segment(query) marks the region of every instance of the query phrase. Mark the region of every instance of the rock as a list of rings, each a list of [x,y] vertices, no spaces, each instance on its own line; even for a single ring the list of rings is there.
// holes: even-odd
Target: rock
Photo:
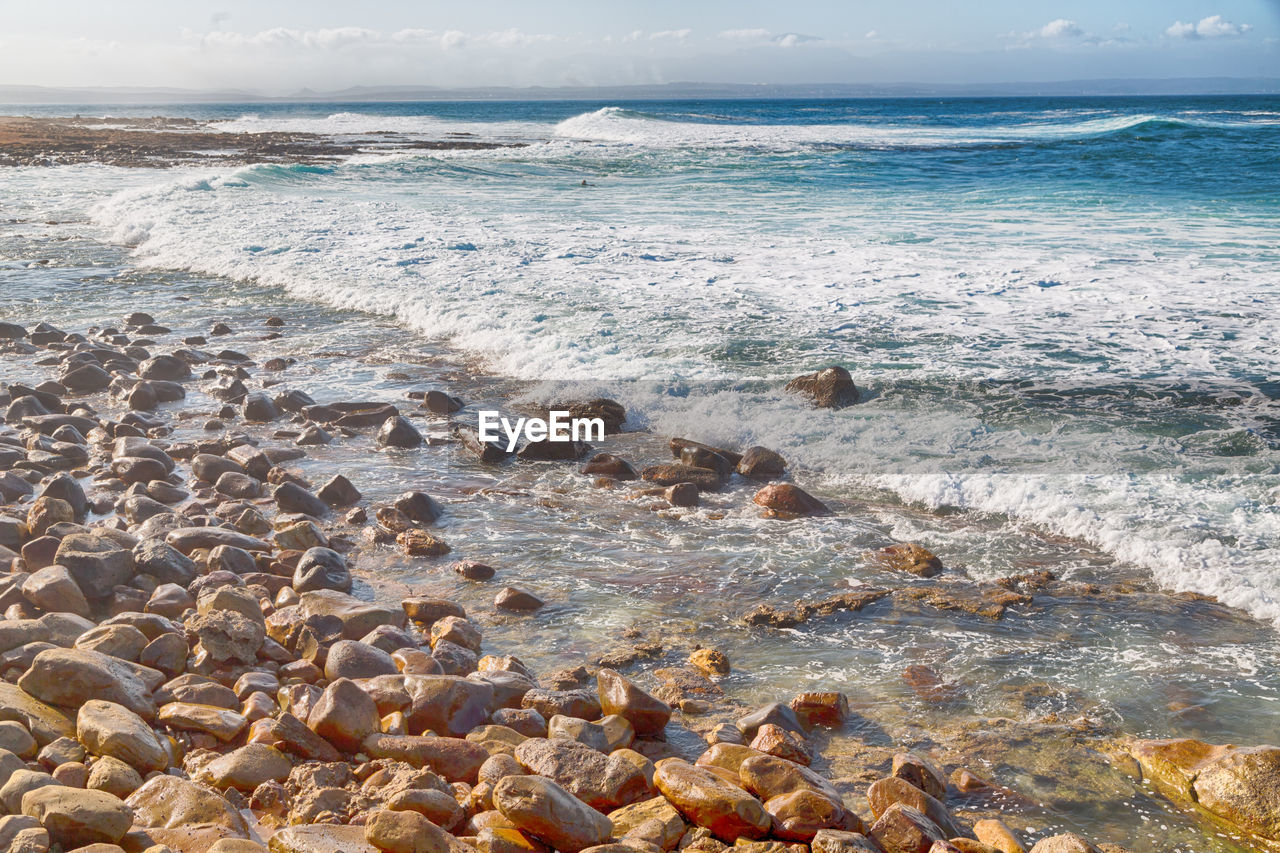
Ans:
[[[938,827],[947,838],[961,835],[959,828],[955,825],[943,803],[903,779],[895,777],[887,777],[874,782],[867,791],[868,802],[873,815],[878,818],[885,814],[893,804],[902,804],[910,807],[923,814]]]
[[[870,831],[870,836],[887,853],[928,853],[935,842],[947,840],[941,830],[923,813],[907,805],[894,803],[876,820]]]
[[[221,741],[227,742],[235,738],[248,724],[247,719],[235,711],[215,706],[181,702],[172,702],[162,706],[159,710],[157,717],[160,723],[178,730],[200,732],[211,735]]]
[[[101,791],[120,798],[126,798],[143,785],[143,778],[136,769],[117,759],[109,756],[104,756],[97,759],[90,770],[84,786],[92,790]]]
[[[22,814],[38,819],[48,832],[52,842],[68,849],[96,843],[114,843],[120,840],[129,829],[133,821],[132,811],[122,800],[103,792],[71,788],[63,786],[47,786],[29,792],[22,798]]]
[[[548,723],[547,738],[554,740],[568,740],[575,741],[601,753],[609,753],[611,749],[609,738],[602,724],[594,723],[577,718],[555,715]],[[632,731],[632,740],[634,740],[634,732],[626,721],[619,717],[607,718],[621,720],[627,729]],[[525,736],[520,736],[518,743],[526,740]]]
[[[66,566],[54,564],[32,573],[22,584],[22,593],[25,598],[38,608],[51,612],[69,612],[85,617],[89,615],[89,604]]]
[[[598,453],[589,460],[581,469],[581,473],[585,475],[606,476],[622,481],[630,481],[639,479],[639,475],[633,466],[621,457],[608,453]]]
[[[844,824],[845,810],[841,802],[810,790],[799,790],[769,799],[765,804],[765,809],[773,820],[773,835],[779,839],[809,843],[819,831],[839,828]]]
[[[849,716],[848,698],[841,692],[807,692],[799,694],[788,704],[804,727],[811,728],[818,726],[841,728]]]
[[[1003,853],[1027,853],[1024,846],[1013,831],[1003,822],[997,819],[983,819],[975,822],[972,828],[973,834],[978,840]]]
[[[717,491],[723,486],[719,474],[714,470],[681,464],[664,464],[644,468],[641,473],[642,479],[666,487],[689,482],[702,491]]]
[[[215,759],[204,766],[197,775],[200,780],[219,790],[231,787],[249,794],[261,784],[271,781],[283,781],[289,777],[292,765],[288,758],[280,751],[270,746],[257,743],[250,743]]]
[[[411,698],[411,704],[406,716],[411,731],[429,730],[454,737],[462,737],[486,719],[492,709],[494,690],[490,684],[450,675],[433,676],[409,676],[405,678],[405,686]]]
[[[451,549],[445,541],[423,530],[413,528],[401,532],[395,539],[406,555],[417,557],[432,557],[439,556],[449,553]]]
[[[47,831],[33,818],[22,815],[0,817],[0,848],[10,853],[47,853],[51,842]]]
[[[204,841],[204,846],[194,846],[196,850],[207,849],[208,845],[221,838],[249,838],[248,828],[240,812],[221,796],[208,789],[174,776],[161,774],[151,778],[124,802],[134,811],[135,828],[145,830],[154,843],[169,844],[177,850],[192,850],[194,842]]]
[[[423,815],[414,811],[396,810],[383,810],[374,814],[365,827],[365,840],[378,849],[387,853],[469,853],[472,849],[447,833]]]
[[[55,556],[55,562],[66,569],[85,596],[90,599],[102,599],[108,597],[116,586],[127,582],[132,576],[135,569],[131,552],[104,536],[85,533],[72,533],[62,538]]]
[[[691,483],[678,483],[669,487],[664,491],[663,496],[672,506],[681,507],[693,507],[698,505],[700,500],[698,487]]]
[[[249,395],[244,399],[242,413],[244,420],[251,423],[267,423],[278,419],[284,415],[273,400],[265,394],[256,393]]]
[[[736,772],[743,787],[763,800],[767,801],[797,791],[808,790],[840,803],[840,795],[832,783],[816,773],[793,762],[772,755],[747,753],[743,755]]]
[[[429,410],[432,414],[443,415],[448,415],[461,410],[465,404],[461,399],[436,389],[432,389],[423,394],[423,407]]]
[[[799,734],[804,734],[804,730],[795,713],[789,706],[778,703],[769,703],[740,718],[737,722],[738,727],[746,738],[754,738],[760,726],[767,724],[772,724]]]
[[[598,693],[602,710],[605,715],[616,714],[630,722],[638,737],[651,737],[663,731],[672,713],[670,706],[642,690],[620,674],[610,669],[602,669],[597,673]]]
[[[803,737],[794,732],[772,724],[764,724],[759,727],[755,736],[751,742],[750,747],[761,752],[789,760],[801,765],[808,765],[813,758],[807,743]]]
[[[405,611],[400,608],[367,603],[341,592],[332,590],[318,590],[301,594],[298,606],[305,617],[324,615],[332,615],[343,624],[342,636],[347,639],[359,639],[380,625],[392,625],[401,628],[405,623]]]
[[[349,679],[342,678],[329,684],[308,717],[308,727],[342,751],[354,753],[359,750],[365,738],[380,731],[381,720],[375,701]]]
[[[760,480],[778,479],[785,473],[786,463],[782,456],[766,447],[754,446],[745,450],[736,467],[737,473],[749,479]]]
[[[378,853],[378,848],[365,841],[365,826],[315,825],[290,826],[280,830],[271,836],[269,847],[270,853]]]
[[[181,381],[191,378],[191,370],[189,365],[181,359],[171,355],[162,354],[146,360],[139,365],[138,374],[140,378],[151,380]]]
[[[622,757],[608,756],[582,743],[565,739],[528,738],[516,746],[514,756],[523,768],[530,773],[552,780],[578,799],[595,809],[609,811],[651,794],[650,786],[642,771]]]
[[[939,558],[918,544],[907,543],[891,545],[876,553],[876,560],[890,570],[905,572],[920,577],[932,577],[942,573],[943,565]]]
[[[270,544],[260,539],[223,527],[193,527],[175,529],[166,534],[165,542],[186,556],[198,549],[210,550],[222,544],[252,552],[270,552],[272,549]]]
[[[112,379],[111,375],[101,367],[95,364],[86,364],[75,368],[63,374],[58,381],[72,393],[91,393],[105,390],[110,386]]]
[[[492,579],[496,571],[489,565],[474,560],[467,560],[455,563],[452,568],[455,573],[468,580],[485,581]]]
[[[890,775],[903,779],[938,800],[945,800],[947,787],[944,775],[932,762],[914,753],[898,753],[893,756]]]
[[[266,637],[264,624],[237,611],[219,609],[197,614],[187,621],[186,628],[199,639],[200,645],[215,661],[222,662],[236,660],[246,663],[254,663]]]
[[[238,499],[251,500],[258,498],[263,494],[263,485],[259,480],[241,472],[233,471],[228,471],[219,476],[215,484],[215,489],[219,494]]]
[[[411,520],[420,524],[430,524],[437,520],[443,512],[443,507],[427,494],[419,491],[410,491],[400,494],[393,503],[394,507]]]
[[[817,832],[810,843],[812,853],[882,853],[881,849],[861,833],[824,829]]]
[[[328,514],[329,510],[327,505],[315,495],[296,483],[288,481],[276,487],[273,493],[273,498],[282,512],[289,513],[297,513],[322,518]]]
[[[375,439],[378,446],[403,449],[415,448],[420,446],[424,443],[424,439],[418,430],[403,417],[396,415],[385,420],[379,429]]]
[[[195,579],[197,573],[194,561],[160,539],[147,539],[140,542],[133,550],[133,556],[136,569],[139,573],[149,575],[161,584],[175,584],[184,588]]]
[[[614,836],[619,839],[636,838],[652,844],[663,851],[675,850],[688,827],[679,812],[661,795],[644,801],[628,805],[609,813],[608,817],[613,824]]]
[[[93,755],[111,756],[144,773],[166,770],[170,755],[144,720],[132,711],[120,704],[96,699],[85,702],[79,709],[76,720],[76,737]]]
[[[60,648],[42,651],[37,655],[30,668],[18,682],[18,686],[29,695],[49,704],[77,707],[92,699],[100,699],[122,705],[145,719],[155,716],[155,707],[151,697],[151,689],[164,681],[164,675],[158,671],[119,660],[93,651]]]
[[[345,476],[337,474],[316,491],[316,496],[328,505],[334,508],[352,506],[361,500],[362,495]]]
[[[765,508],[769,514],[782,518],[825,515],[830,512],[826,505],[798,487],[788,483],[777,483],[763,487],[753,497],[754,503]]]
[[[535,776],[509,776],[500,780],[494,787],[492,796],[495,808],[519,829],[545,842],[561,853],[580,853],[583,849],[604,843],[611,837],[613,828],[608,818],[589,807],[553,781]]]
[[[545,604],[539,597],[528,591],[515,587],[508,586],[502,589],[495,598],[494,604],[498,609],[522,612],[527,612],[539,609]]]
[[[36,758],[38,750],[37,742],[28,730],[20,723],[9,720],[0,720],[0,750],[6,751],[25,759],[31,760]]]
[[[689,655],[689,663],[706,673],[712,675],[727,675],[731,670],[729,659],[722,651],[710,648],[698,648]]]
[[[352,586],[352,577],[345,560],[340,554],[328,548],[316,547],[306,551],[299,559],[293,575],[292,585],[295,590],[300,593],[318,590],[333,590],[344,593],[349,592]]]
[[[48,773],[33,771],[24,767],[11,771],[8,779],[0,789],[0,802],[8,813],[13,814],[21,813],[22,801],[26,794],[39,788],[49,786],[60,786],[59,782]]]
[[[330,646],[324,667],[325,677],[331,681],[346,678],[353,679],[368,678],[380,675],[396,675],[398,671],[394,661],[389,653],[360,641],[341,640]]]
[[[75,736],[75,728],[71,721],[60,711],[34,698],[16,685],[0,682],[0,719],[7,719],[19,722],[32,734],[40,745],[46,745],[61,738]],[[4,763],[0,752],[0,784],[2,784]]]
[[[136,661],[140,653],[148,641],[145,635],[135,627],[125,624],[117,624],[111,625],[103,624],[82,634],[75,643],[75,648],[100,652],[127,661]]]
[[[741,788],[731,784],[704,767],[692,765],[679,758],[668,758],[657,763],[653,781],[660,791],[687,820],[710,831],[718,838],[730,844],[740,838],[759,839],[768,834],[773,821],[760,802]]]
[[[819,371],[794,378],[786,384],[785,390],[806,396],[818,407],[838,409],[858,403],[860,393],[847,370],[838,366],[832,366]]]
[[[483,745],[452,737],[374,734],[366,738],[361,750],[374,759],[384,758],[407,763],[415,767],[428,768],[448,779],[474,784],[477,780],[479,769],[490,756]]]

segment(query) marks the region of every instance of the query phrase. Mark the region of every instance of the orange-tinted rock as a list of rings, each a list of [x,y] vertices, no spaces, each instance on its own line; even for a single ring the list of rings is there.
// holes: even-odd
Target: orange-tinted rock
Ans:
[[[649,737],[659,733],[665,728],[672,712],[670,706],[642,690],[625,677],[610,669],[602,669],[597,673],[598,693],[603,715],[617,714],[630,722],[638,737]]]
[[[928,853],[934,842],[947,840],[941,830],[925,815],[916,809],[900,804],[894,804],[876,820],[869,834],[886,853]]]
[[[691,822],[709,830],[719,839],[731,843],[740,838],[756,839],[765,837],[771,827],[772,819],[759,801],[748,793],[722,779],[704,767],[695,766],[675,757],[657,762],[654,780],[661,793]]]
[[[876,560],[889,569],[905,572],[920,577],[933,577],[942,572],[943,566],[940,559],[922,546],[914,543],[901,543],[886,547],[876,553]]]
[[[786,384],[785,390],[808,397],[817,408],[841,408],[858,402],[860,394],[848,371],[841,366],[831,366],[819,371],[794,378]]]
[[[826,505],[795,485],[788,483],[778,483],[766,486],[758,491],[753,497],[754,503],[765,508],[768,513],[781,517],[793,517],[827,515],[830,511]]]

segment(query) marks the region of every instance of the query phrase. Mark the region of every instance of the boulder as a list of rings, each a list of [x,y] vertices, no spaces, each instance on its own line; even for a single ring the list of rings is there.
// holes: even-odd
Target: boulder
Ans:
[[[782,456],[766,447],[754,446],[745,450],[736,467],[737,473],[749,479],[760,480],[769,480],[781,478],[785,472],[786,464]]]
[[[602,712],[606,715],[616,714],[626,719],[633,726],[638,737],[651,737],[662,732],[671,716],[672,710],[670,706],[642,690],[616,671],[605,668],[597,672],[598,693]]]
[[[920,545],[912,543],[902,543],[886,547],[875,554],[876,561],[890,570],[899,571],[926,578],[936,576],[942,572],[943,564],[938,557]]]
[[[727,843],[734,843],[738,838],[759,839],[767,835],[772,825],[772,819],[760,802],[741,788],[728,782],[704,767],[695,766],[679,758],[667,758],[657,763],[653,781],[663,795],[692,823],[710,830],[716,837]]]
[[[215,706],[181,702],[170,702],[160,708],[157,715],[158,721],[166,726],[183,731],[199,732],[210,735],[223,742],[229,742],[242,732],[248,724],[247,718],[235,711]]]
[[[777,483],[763,487],[753,497],[753,502],[766,509],[768,513],[780,517],[794,517],[827,515],[830,511],[823,503],[795,485],[788,483]]]
[[[442,829],[423,815],[414,811],[400,810],[381,810],[374,814],[365,827],[365,840],[384,853],[472,853],[473,849]]]
[[[156,710],[150,692],[164,681],[164,675],[156,670],[123,661],[94,651],[58,648],[42,651],[37,655],[30,668],[19,680],[18,686],[29,695],[49,704],[76,708],[92,699],[100,699],[122,705],[145,719],[153,718]]]
[[[36,607],[49,612],[69,612],[85,617],[89,616],[90,611],[88,602],[69,570],[65,566],[54,564],[35,571],[24,580],[21,587],[23,596]]]
[[[352,753],[359,751],[365,738],[380,731],[381,720],[375,701],[349,679],[341,678],[328,685],[308,717],[308,724],[311,729],[341,750]]]
[[[507,776],[494,785],[492,796],[495,808],[518,829],[543,841],[561,853],[580,853],[583,849],[604,843],[612,836],[613,828],[608,818],[586,805],[553,781],[536,776]]]
[[[202,767],[196,776],[199,780],[219,790],[230,787],[249,794],[260,785],[272,781],[281,782],[288,778],[293,765],[283,753],[271,746],[258,743],[250,743],[215,759]]]
[[[416,448],[423,444],[424,440],[420,432],[403,417],[398,415],[388,418],[383,422],[376,435],[375,441],[379,447],[386,447],[404,449]]]
[[[652,792],[648,780],[639,768],[622,757],[608,756],[580,742],[564,739],[528,738],[515,747],[514,757],[527,772],[553,780],[578,799],[595,809],[609,811],[648,796]]]
[[[293,588],[300,593],[318,590],[334,590],[345,593],[350,591],[352,584],[352,577],[344,558],[335,551],[321,546],[307,549],[299,559],[294,572],[292,583]]]
[[[943,842],[947,840],[940,828],[921,812],[907,805],[895,803],[882,814],[871,828],[869,835],[887,853],[928,853],[935,842]]]
[[[362,745],[362,751],[373,759],[390,759],[406,763],[419,768],[429,768],[447,780],[475,784],[481,767],[490,756],[484,745],[453,737],[377,734],[371,734]]]
[[[126,803],[134,812],[135,829],[143,829],[154,843],[167,844],[180,851],[207,849],[213,842],[223,838],[249,838],[248,826],[238,810],[220,795],[206,788],[174,776],[161,774],[152,778],[127,798]]]
[[[287,481],[274,488],[273,498],[281,511],[287,513],[296,513],[321,518],[329,514],[329,507],[321,499],[295,482]]]
[[[38,820],[48,832],[52,842],[68,849],[98,843],[116,843],[127,833],[133,822],[133,811],[120,799],[104,792],[55,785],[43,787],[26,793],[22,801],[22,813]]]
[[[62,538],[55,555],[55,563],[66,568],[80,590],[88,599],[102,599],[108,597],[116,586],[128,582],[135,570],[132,553],[107,537],[89,533],[72,533]]]
[[[141,717],[120,704],[96,699],[85,702],[79,709],[76,720],[76,737],[93,755],[114,757],[144,774],[153,771],[164,771],[168,766],[169,754],[158,738]]]
[[[214,661],[222,662],[236,660],[246,663],[254,663],[266,637],[265,627],[261,620],[255,620],[235,610],[212,610],[194,615],[186,623],[187,630],[197,637],[201,646]]]
[[[317,590],[301,594],[298,607],[305,618],[315,616],[334,616],[343,625],[342,636],[347,639],[359,639],[381,625],[404,626],[406,617],[404,609],[365,602],[347,594],[333,590]]]
[[[75,737],[75,726],[62,712],[30,695],[16,685],[0,682],[0,720],[11,720],[21,723],[36,739],[37,743],[44,746],[62,737]]]
[[[316,824],[305,824],[285,827],[271,836],[269,847],[270,853],[378,853],[378,848],[365,841],[366,827]]]
[[[860,393],[847,370],[838,366],[831,366],[814,373],[802,375],[792,379],[785,385],[785,390],[808,397],[814,405],[820,408],[841,408],[858,403]]]
[[[641,473],[642,479],[666,487],[684,483],[691,483],[703,491],[718,491],[722,485],[721,477],[715,470],[675,463],[645,467]]]

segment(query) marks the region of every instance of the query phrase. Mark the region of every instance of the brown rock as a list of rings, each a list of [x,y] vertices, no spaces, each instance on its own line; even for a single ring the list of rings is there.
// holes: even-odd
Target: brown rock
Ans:
[[[38,820],[48,832],[52,842],[68,849],[96,843],[114,843],[120,840],[129,829],[133,821],[132,811],[122,800],[104,792],[54,785],[30,791],[22,797],[22,813]]]
[[[248,725],[247,719],[237,712],[215,706],[178,702],[172,702],[160,707],[157,718],[161,723],[175,729],[205,733],[225,742],[232,740]]]
[[[646,467],[641,472],[641,478],[664,487],[672,486],[682,483],[690,483],[702,491],[718,491],[722,486],[721,476],[715,470],[676,463],[671,463]]]
[[[754,446],[746,450],[737,464],[736,470],[740,475],[749,479],[760,480],[778,479],[785,473],[786,463],[782,456],[767,448]]]
[[[385,758],[404,762],[418,768],[429,768],[448,780],[473,784],[477,781],[479,769],[490,756],[488,751],[482,745],[451,737],[375,734],[366,737],[361,750],[372,758]]]
[[[1031,853],[1100,853],[1099,849],[1082,837],[1073,833],[1067,833],[1043,839],[1036,843],[1031,850]]]
[[[662,793],[690,822],[708,829],[719,839],[731,843],[742,837],[753,839],[763,838],[769,830],[773,821],[759,801],[742,789],[729,783],[706,768],[692,765],[678,758],[668,758],[657,763],[654,782]]]
[[[811,790],[799,790],[772,798],[765,803],[765,809],[773,819],[773,835],[778,838],[791,841],[810,842],[819,830],[840,828],[843,824],[845,813],[843,803]]]
[[[807,766],[813,760],[810,749],[804,738],[798,734],[773,724],[765,724],[760,726],[750,745],[753,749]]]
[[[934,764],[923,757],[912,753],[898,753],[893,756],[890,775],[903,779],[936,799],[943,800],[946,796],[947,786],[943,774]]]
[[[514,756],[523,768],[530,773],[553,780],[570,793],[591,807],[604,811],[612,810],[648,795],[651,791],[648,781],[642,771],[624,758],[606,755],[582,743],[565,739],[528,738],[515,747]]]
[[[941,573],[943,569],[942,561],[931,552],[916,543],[902,543],[889,546],[876,553],[876,560],[887,568],[908,573],[920,577],[932,577]]]
[[[396,540],[406,555],[414,557],[430,557],[441,556],[450,552],[451,548],[445,541],[421,529],[413,528],[397,534]]]
[[[763,487],[753,497],[754,503],[765,508],[768,513],[781,518],[826,515],[830,512],[826,505],[798,487],[788,483],[777,483]]]
[[[927,853],[935,842],[947,840],[941,830],[924,813],[905,805],[896,802],[882,814],[871,828],[869,835],[888,853]]]
[[[365,738],[380,731],[380,717],[377,706],[373,699],[350,680],[343,678],[329,684],[308,717],[309,727],[341,750],[354,753],[359,750]]]
[[[536,776],[509,776],[499,781],[493,791],[494,806],[520,830],[544,841],[561,853],[580,853],[583,849],[604,843],[612,836],[613,828],[608,818],[589,807],[553,781]]]
[[[886,777],[875,782],[868,788],[867,797],[872,813],[877,818],[882,817],[895,803],[908,806],[926,815],[948,838],[962,835],[943,803],[903,779],[896,777]]]
[[[810,843],[812,853],[883,853],[878,846],[868,839],[862,833],[825,829],[818,832]]]
[[[84,703],[78,711],[76,723],[77,739],[94,755],[113,757],[142,772],[163,771],[168,767],[169,755],[159,739],[141,717],[119,704],[95,699]]]
[[[602,712],[606,715],[616,714],[630,722],[638,737],[650,737],[659,733],[666,727],[672,712],[671,707],[639,688],[623,676],[610,669],[602,669],[597,673],[598,693]]]
[[[378,849],[390,853],[468,853],[471,849],[422,815],[413,811],[383,810],[375,813],[365,827],[365,840]]]
[[[497,608],[510,611],[527,612],[539,609],[544,605],[542,599],[530,592],[516,587],[508,586],[503,589],[496,595],[494,603]]]
[[[839,728],[843,726],[849,715],[848,698],[841,692],[808,692],[799,694],[790,701],[790,706],[802,724],[809,728],[820,726]]]
[[[1026,849],[1017,836],[1005,823],[997,819],[984,819],[975,822],[973,826],[973,834],[978,840],[1003,853],[1026,853]]]
[[[69,707],[77,707],[92,699],[101,699],[122,705],[145,719],[154,716],[155,708],[150,691],[164,681],[164,675],[158,671],[126,662],[97,652],[75,649],[49,649],[38,653],[30,669],[19,679],[19,687],[28,694],[44,702]]]
[[[222,838],[248,838],[248,828],[242,815],[222,797],[210,790],[180,778],[162,774],[151,778],[124,802],[133,810],[135,828],[144,830],[154,843],[168,844],[178,850],[192,850],[192,840],[203,841],[207,844]]]
[[[860,393],[847,370],[838,366],[832,366],[816,372],[796,377],[788,382],[785,387],[787,391],[803,395],[809,398],[815,406],[822,408],[841,408],[858,403]]]
[[[198,779],[219,790],[230,787],[249,794],[260,785],[270,781],[283,781],[289,777],[293,765],[285,755],[273,747],[257,743],[250,743],[217,758],[202,767],[197,775]]]

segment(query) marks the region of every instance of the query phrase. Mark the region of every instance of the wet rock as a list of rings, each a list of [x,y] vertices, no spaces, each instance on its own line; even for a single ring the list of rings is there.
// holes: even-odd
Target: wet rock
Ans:
[[[95,364],[87,364],[74,368],[65,373],[59,378],[59,382],[72,393],[91,393],[105,390],[110,386],[112,379],[111,375],[101,367]]]
[[[736,467],[737,473],[749,479],[760,480],[778,479],[784,475],[786,467],[785,461],[781,455],[767,448],[759,446],[754,446],[747,449],[743,454]]]
[[[681,464],[663,464],[644,468],[641,473],[642,479],[666,487],[673,486],[680,483],[690,483],[703,491],[718,491],[722,485],[721,478],[714,470]]]
[[[184,381],[192,376],[189,364],[181,359],[171,355],[162,354],[146,360],[139,365],[138,374],[140,378],[150,380]]]
[[[942,561],[935,555],[918,544],[910,543],[894,544],[875,553],[876,559],[881,565],[892,570],[905,572],[920,577],[933,577],[941,573],[943,569]]]
[[[432,414],[443,415],[448,415],[461,410],[465,404],[461,398],[450,395],[443,391],[434,389],[426,392],[423,396],[423,407],[429,410]]]
[[[472,784],[476,783],[479,769],[491,755],[482,745],[452,737],[374,734],[367,737],[362,745],[362,751],[374,759],[383,758],[404,762],[418,768],[428,768],[445,778]]]
[[[652,844],[662,851],[674,851],[688,827],[678,811],[662,795],[619,808],[608,815],[613,825],[614,836],[622,840],[633,838]]]
[[[580,853],[583,849],[604,843],[612,835],[612,825],[608,818],[587,806],[553,781],[535,776],[509,776],[499,781],[493,791],[493,802],[499,812],[521,830],[545,842],[561,853]]]
[[[14,720],[22,724],[36,739],[39,744],[46,745],[62,738],[75,736],[75,726],[62,712],[30,695],[16,685],[0,682],[0,719]],[[0,753],[0,783],[4,775],[4,762]]]
[[[539,597],[528,591],[515,587],[508,586],[499,592],[495,598],[494,604],[498,609],[522,612],[527,612],[539,609],[546,604]]]
[[[844,824],[845,810],[842,803],[810,790],[799,790],[769,799],[765,804],[765,809],[773,820],[773,836],[787,841],[810,842],[818,831],[840,828]]]
[[[944,775],[934,764],[923,757],[914,753],[898,753],[893,756],[890,775],[903,779],[938,800],[946,799],[947,786]]]
[[[555,715],[548,723],[547,738],[554,740],[558,739],[575,741],[601,753],[610,753],[611,749],[609,738],[602,725],[577,718]],[[516,744],[527,739],[522,735]],[[630,724],[623,722],[629,730]],[[632,740],[635,733],[632,729]]]
[[[327,505],[315,495],[296,483],[292,482],[285,482],[274,489],[273,498],[282,512],[289,513],[297,513],[322,518],[328,514],[329,510]]]
[[[218,493],[229,497],[250,500],[260,497],[263,492],[263,485],[259,480],[241,472],[233,471],[228,471],[219,476],[215,484],[215,488]]]
[[[779,757],[763,754],[745,754],[740,761],[737,770],[740,783],[749,791],[766,801],[795,791],[806,790],[820,794],[836,802],[840,802],[840,797],[835,787],[826,779],[809,769]]]
[[[801,735],[780,726],[766,723],[760,726],[751,742],[750,747],[761,752],[789,760],[806,767],[812,760],[811,752],[806,741]]]
[[[469,580],[486,581],[494,577],[495,571],[491,566],[477,561],[468,560],[455,563],[452,567],[455,573]]]
[[[345,476],[337,474],[316,491],[316,496],[328,505],[335,508],[352,506],[361,500],[362,496],[358,490]]]
[[[150,690],[162,683],[164,677],[160,672],[95,652],[76,649],[48,649],[37,655],[31,667],[18,682],[18,686],[29,695],[48,704],[77,707],[92,699],[100,699],[122,705],[144,718],[151,718],[156,713]]]
[[[349,592],[352,586],[352,577],[345,560],[340,554],[328,548],[316,547],[308,550],[299,558],[292,580],[292,587],[300,593],[318,590],[333,590],[344,593]]]
[[[98,843],[114,843],[120,840],[129,829],[133,821],[132,811],[123,801],[107,793],[60,786],[47,786],[27,793],[22,800],[22,814],[38,819],[47,831],[52,842],[68,849]]]
[[[832,366],[816,372],[796,377],[786,384],[785,390],[808,397],[814,405],[820,408],[841,408],[858,403],[860,394],[848,371],[838,366]]]
[[[885,814],[894,804],[901,804],[912,808],[928,817],[948,838],[960,835],[960,831],[951,818],[944,804],[903,779],[895,777],[887,777],[874,782],[869,788],[867,794],[868,802],[873,815],[878,818]]]
[[[402,627],[405,623],[405,611],[400,608],[364,602],[347,594],[333,590],[318,590],[301,594],[298,607],[305,618],[316,616],[333,616],[342,624],[342,637],[348,639],[359,639],[382,624]]]
[[[119,704],[95,699],[84,703],[79,709],[76,720],[76,736],[93,755],[113,757],[142,772],[162,771],[168,767],[168,754],[154,733],[141,717]]]
[[[830,511],[826,505],[798,487],[788,483],[779,483],[766,486],[753,495],[753,503],[765,508],[768,513],[781,518],[827,515]]]
[[[407,556],[420,557],[430,557],[441,556],[450,552],[451,548],[445,541],[423,530],[417,529],[410,529],[402,532],[396,537],[396,541]]]
[[[419,431],[403,417],[396,415],[385,420],[378,431],[375,440],[378,446],[402,449],[407,449],[419,447],[425,442]]]
[[[273,400],[265,394],[255,393],[247,396],[243,401],[242,414],[245,421],[251,423],[267,423],[278,419],[283,416],[283,413]]]
[[[669,487],[664,491],[663,496],[672,506],[689,508],[697,506],[700,500],[698,487],[691,483],[678,483]]]
[[[746,738],[754,738],[760,726],[767,724],[775,725],[787,730],[803,735],[804,730],[796,714],[789,706],[778,703],[768,703],[756,709],[738,720],[736,724]]]
[[[588,460],[581,470],[582,475],[605,476],[622,481],[630,481],[639,479],[639,475],[633,466],[623,458],[609,453],[598,453]]]
[[[394,507],[412,521],[421,524],[430,524],[436,521],[443,513],[443,507],[427,494],[419,491],[410,491],[401,494],[394,502]]]
[[[931,668],[925,665],[917,664],[906,667],[903,673],[903,679],[922,701],[932,704],[944,704],[956,701],[962,696],[962,691],[958,686],[947,682]]]
[[[789,706],[803,726],[810,729],[816,726],[839,728],[843,726],[849,715],[848,698],[841,692],[808,692],[799,694],[790,701]]]
[[[711,648],[698,648],[689,655],[689,663],[706,673],[713,675],[728,675],[731,669],[728,657],[721,651]]]
[[[708,769],[689,764],[679,758],[668,758],[657,763],[654,781],[661,792],[687,820],[710,831],[719,839],[731,843],[740,838],[759,839],[768,834],[773,821],[760,802],[742,789],[729,783]]]
[[[211,550],[221,544],[253,552],[268,552],[272,550],[270,544],[260,539],[223,527],[190,527],[171,530],[165,537],[165,542],[183,554],[188,555],[198,549]]]
[[[997,850],[1001,853],[1026,853],[1026,849],[1015,833],[1004,822],[997,819],[983,819],[975,822],[972,828],[974,836],[980,841]]]
[[[947,840],[941,830],[923,813],[907,805],[895,803],[879,816],[868,835],[888,853],[928,853],[934,843]]]
[[[633,727],[639,737],[651,737],[662,732],[670,718],[672,712],[670,706],[639,688],[625,677],[610,669],[602,669],[597,673],[598,693],[602,712],[607,715],[616,714],[626,719]]]

